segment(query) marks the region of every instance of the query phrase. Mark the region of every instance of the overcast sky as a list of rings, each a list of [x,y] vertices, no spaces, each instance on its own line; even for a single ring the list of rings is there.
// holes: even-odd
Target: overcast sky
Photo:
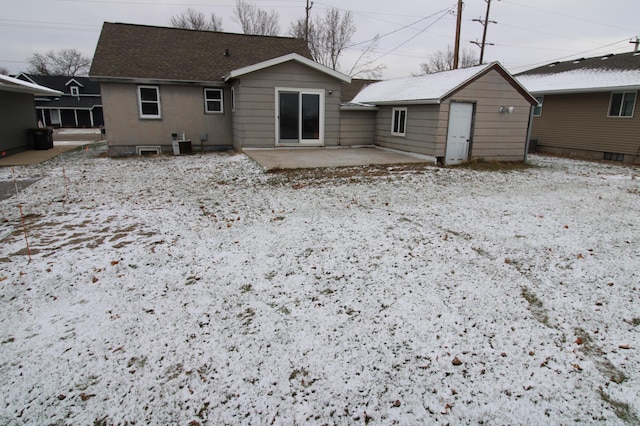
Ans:
[[[486,46],[484,62],[499,61],[514,73],[553,61],[633,51],[634,45],[628,42],[640,34],[640,0],[491,0],[490,20],[497,22],[488,24],[487,42],[495,44]],[[34,52],[43,53],[64,48],[75,48],[92,57],[103,21],[168,26],[171,16],[190,8],[197,9],[208,15],[214,13],[222,18],[224,31],[241,32],[240,28],[232,19],[234,0],[26,0],[15,1],[3,0],[0,22],[0,66],[14,73],[26,70],[28,60]],[[368,40],[378,34],[382,37],[372,58],[387,66],[382,78],[406,76],[420,71],[420,65],[430,54],[454,45],[456,0],[322,0],[313,2],[312,16],[323,14],[331,7],[352,11],[357,30],[352,40],[353,44]],[[462,16],[462,46],[479,55],[479,48],[470,42],[482,39],[483,24],[472,20],[484,18],[487,6],[486,0],[466,0]],[[267,10],[275,9],[280,15],[281,35],[287,35],[290,22],[304,15],[306,0],[254,0],[258,6]],[[349,71],[363,44],[349,49],[341,62],[342,71]]]

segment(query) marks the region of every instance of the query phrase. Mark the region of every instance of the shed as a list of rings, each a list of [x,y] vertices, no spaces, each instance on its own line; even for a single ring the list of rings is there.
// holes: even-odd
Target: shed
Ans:
[[[436,157],[442,164],[451,165],[475,159],[484,159],[490,161],[523,161],[526,155],[527,139],[531,108],[537,101],[500,63],[494,62],[490,64],[426,75],[389,80],[368,85],[351,101],[350,105],[369,106],[377,107],[375,126],[375,145]]]
[[[0,75],[0,155],[9,155],[30,149],[31,145],[31,140],[28,133],[28,129],[37,127],[37,120],[34,96],[50,96],[61,95],[61,92],[4,75]]]

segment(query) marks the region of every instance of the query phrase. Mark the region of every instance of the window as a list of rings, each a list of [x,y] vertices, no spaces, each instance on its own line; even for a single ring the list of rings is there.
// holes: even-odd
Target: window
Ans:
[[[72,86],[70,89],[71,96],[75,96],[75,97],[79,96],[79,88],[76,86]]]
[[[603,156],[604,160],[615,161],[620,161],[620,162],[624,161],[624,154],[618,153],[604,152]]]
[[[407,108],[393,108],[392,113],[392,122],[391,135],[400,136],[405,136],[406,122],[407,112]]]
[[[611,117],[632,117],[633,115],[636,98],[636,92],[621,92],[617,93],[612,93],[611,98],[610,108],[608,116]]]
[[[535,106],[534,107],[533,112],[533,116],[534,116],[538,117],[542,115],[543,101],[544,98],[542,97],[537,97],[535,98],[538,102],[539,103]]]
[[[223,91],[220,89],[204,89],[205,113],[223,113]]]
[[[157,119],[161,118],[161,109],[159,88],[156,86],[138,86],[139,110],[140,118],[147,119]]]

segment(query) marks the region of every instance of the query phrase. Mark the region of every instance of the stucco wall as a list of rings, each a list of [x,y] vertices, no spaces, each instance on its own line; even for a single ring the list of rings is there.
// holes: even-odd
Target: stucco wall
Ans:
[[[185,133],[187,138],[192,140],[194,150],[200,149],[199,133],[208,133],[208,139],[204,144],[204,149],[209,150],[232,146],[230,88],[224,88],[224,114],[205,114],[204,103],[204,86],[186,85],[159,85],[162,114],[161,119],[143,119],[138,116],[137,84],[109,83],[102,83],[101,86],[106,134],[110,155],[130,155],[136,153],[136,146],[151,145],[161,145],[166,152],[171,152],[172,133]]]

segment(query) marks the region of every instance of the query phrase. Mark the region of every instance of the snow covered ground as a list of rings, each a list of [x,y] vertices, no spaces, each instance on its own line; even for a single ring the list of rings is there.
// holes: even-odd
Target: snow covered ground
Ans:
[[[532,169],[507,171],[478,171],[462,168],[369,168],[340,171],[266,174],[244,155],[215,154],[174,157],[111,159],[97,155],[105,148],[91,147],[89,152],[70,152],[42,165],[14,168],[17,180],[43,178],[13,197],[0,202],[0,424],[253,424],[639,424],[640,413],[640,169],[620,166],[534,156]],[[32,261],[28,258],[19,207],[23,209]],[[13,180],[12,169],[0,169],[0,180]]]

